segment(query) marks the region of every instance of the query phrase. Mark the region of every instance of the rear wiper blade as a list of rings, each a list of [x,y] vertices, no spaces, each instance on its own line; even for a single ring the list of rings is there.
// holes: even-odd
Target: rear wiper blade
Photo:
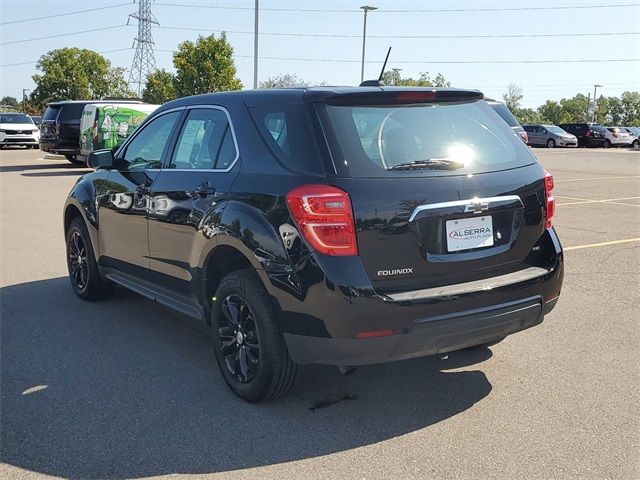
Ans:
[[[407,170],[430,169],[453,170],[463,168],[464,164],[460,162],[443,158],[435,158],[433,159],[421,160],[397,164],[388,168],[387,170]]]

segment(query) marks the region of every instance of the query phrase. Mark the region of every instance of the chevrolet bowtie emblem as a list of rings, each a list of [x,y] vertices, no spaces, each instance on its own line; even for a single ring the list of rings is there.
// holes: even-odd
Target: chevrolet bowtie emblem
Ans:
[[[478,199],[472,199],[469,204],[465,205],[465,212],[472,212],[475,214],[479,214],[487,210],[488,210],[489,206],[488,202],[482,202]]]

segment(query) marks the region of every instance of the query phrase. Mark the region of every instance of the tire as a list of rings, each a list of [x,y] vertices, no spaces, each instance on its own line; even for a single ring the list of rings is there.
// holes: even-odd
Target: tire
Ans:
[[[555,148],[556,146],[555,140],[553,139],[549,139],[547,142],[547,148]]]
[[[638,149],[640,146],[640,140],[638,139],[637,139],[633,141],[631,147],[635,149]]]
[[[223,278],[215,294],[212,305],[212,321],[215,357],[225,382],[235,394],[244,400],[251,403],[266,402],[285,395],[293,387],[298,367],[290,358],[268,295],[253,269],[235,271]]]
[[[607,149],[611,147],[611,142],[607,139],[603,142],[602,147],[606,149]]]
[[[69,277],[72,287],[77,296],[86,301],[93,301],[106,298],[113,292],[115,284],[108,280],[101,278],[97,265],[87,229],[81,217],[77,217],[72,220],[66,235],[66,252]]]
[[[84,162],[78,160],[75,155],[70,154],[68,154],[64,156],[68,161],[74,164],[83,164]]]

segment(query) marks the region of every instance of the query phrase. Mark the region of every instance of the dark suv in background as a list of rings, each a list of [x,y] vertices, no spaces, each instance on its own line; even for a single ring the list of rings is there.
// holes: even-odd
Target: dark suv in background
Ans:
[[[91,152],[88,162],[98,170],[81,178],[71,191],[63,211],[70,284],[82,300],[105,298],[116,283],[211,325],[214,353],[225,381],[238,396],[254,403],[284,394],[292,387],[298,364],[319,363],[346,367],[412,358],[500,342],[505,336],[539,324],[556,303],[563,280],[563,251],[551,223],[554,213],[553,180],[478,91],[422,88],[319,88],[245,91],[202,95],[174,100],[157,109],[114,154],[110,149]]]
[[[82,114],[85,106],[94,103],[100,103],[104,101],[90,101],[83,100],[79,101],[66,101],[54,102],[47,104],[47,108],[42,118],[40,128],[40,150],[55,154],[64,155],[71,163],[84,163],[82,159],[78,158],[80,154],[80,123]],[[126,101],[118,100],[118,103],[142,103],[139,101]]]
[[[565,123],[557,125],[567,132],[575,136],[578,140],[578,147],[601,147],[605,144],[606,138],[605,128],[597,124],[589,123]]]

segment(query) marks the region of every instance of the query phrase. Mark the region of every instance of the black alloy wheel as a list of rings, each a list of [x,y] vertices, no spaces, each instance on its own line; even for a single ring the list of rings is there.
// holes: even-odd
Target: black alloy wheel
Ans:
[[[222,301],[222,308],[223,318],[219,321],[218,334],[219,347],[224,357],[224,363],[229,373],[239,382],[248,383],[255,377],[259,362],[259,335],[254,315],[246,301],[240,295],[231,294]]]
[[[87,249],[83,239],[79,231],[75,230],[71,234],[68,247],[68,257],[70,278],[75,290],[82,292],[87,288],[89,275],[88,268]]]
[[[245,269],[231,272],[222,279],[212,299],[212,328],[215,358],[223,378],[232,391],[243,400],[254,403],[268,401],[283,396],[290,391],[295,381],[297,366],[290,358],[271,300],[256,271],[252,269]]]

